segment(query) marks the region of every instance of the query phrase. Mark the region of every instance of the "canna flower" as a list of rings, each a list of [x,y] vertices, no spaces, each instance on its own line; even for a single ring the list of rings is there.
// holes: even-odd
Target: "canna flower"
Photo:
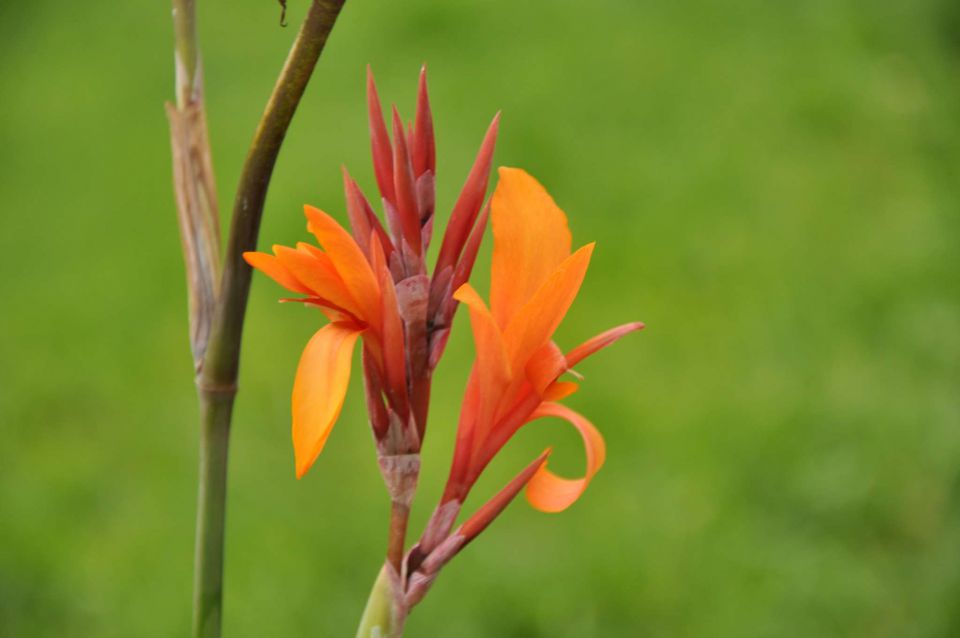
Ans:
[[[292,396],[292,434],[297,478],[301,478],[317,459],[339,415],[350,379],[352,354],[359,339],[363,346],[362,357],[367,404],[382,470],[393,500],[410,502],[419,466],[419,452],[425,431],[431,376],[445,347],[457,303],[452,293],[465,283],[473,266],[489,214],[484,204],[499,117],[494,117],[451,215],[433,275],[428,274],[424,257],[433,233],[436,162],[433,126],[424,68],[420,76],[415,121],[405,127],[395,106],[392,110],[392,140],[387,131],[372,74],[368,73],[368,104],[373,164],[386,222],[385,228],[356,182],[343,170],[347,212],[352,234],[324,211],[306,205],[307,227],[320,246],[300,242],[295,247],[273,246],[273,253],[245,252],[246,262],[301,298],[290,299],[319,309],[329,322],[315,333],[304,350],[297,369]]]
[[[560,378],[582,360],[644,325],[631,322],[600,334],[564,354],[551,338],[580,290],[595,244],[588,244],[571,253],[571,236],[565,215],[538,181],[520,169],[502,168],[492,202],[494,244],[489,307],[470,284],[462,284],[453,297],[468,306],[477,356],[467,384],[460,417],[452,468],[441,500],[419,544],[408,555],[405,603],[408,608],[421,599],[442,565],[479,534],[525,486],[530,505],[544,512],[561,512],[577,500],[605,461],[605,442],[593,423],[559,402],[578,389],[578,383]],[[586,469],[584,477],[573,479],[559,477],[547,468],[548,449],[454,532],[450,531],[465,498],[485,467],[522,426],[543,417],[559,417],[577,429],[585,445]]]

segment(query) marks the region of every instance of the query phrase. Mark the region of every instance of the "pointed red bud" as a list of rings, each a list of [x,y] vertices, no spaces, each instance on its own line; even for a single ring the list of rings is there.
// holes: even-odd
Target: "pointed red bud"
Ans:
[[[427,171],[436,173],[435,145],[434,130],[428,95],[426,75],[426,64],[421,69],[419,80],[416,115],[412,138],[411,150],[413,163],[414,175],[418,177]]]
[[[376,233],[387,255],[395,249],[380,221],[356,181],[351,178],[346,167],[342,167],[348,215],[355,239],[369,258],[369,236],[371,232]]]
[[[362,352],[362,360],[363,364],[365,396],[370,421],[376,440],[382,439],[386,434],[389,424],[389,416],[383,400],[383,387],[378,364],[369,347],[365,346]]]
[[[489,180],[490,168],[498,129],[500,114],[498,113],[490,124],[474,164],[469,174],[451,215],[438,258],[436,270],[440,270],[447,265],[452,265],[457,262],[461,251],[484,201]]]
[[[451,289],[455,290],[468,281],[477,257],[487,224],[490,212],[490,203],[488,202],[484,208],[473,229],[467,241],[453,275]]]
[[[372,72],[368,65],[367,93],[369,124],[374,169],[379,189],[382,197],[390,201],[395,201],[393,179],[393,164],[391,144],[383,118],[382,109]]]
[[[370,256],[370,250],[369,241],[371,229],[370,225],[370,221],[363,207],[362,203],[358,201],[356,194],[352,186],[352,181],[345,166],[341,166],[342,172],[347,212],[353,236],[360,247],[369,260]]]
[[[392,277],[385,265],[381,264],[379,275],[382,294],[382,314],[383,318],[382,337],[385,377],[385,391],[390,400],[391,405],[405,418],[409,413],[407,398],[406,361],[404,342],[403,326],[399,311],[396,293]]]
[[[404,237],[415,253],[419,255],[421,246],[420,225],[419,213],[412,169],[404,134],[403,125],[396,107],[392,110],[393,118],[393,128],[394,146],[393,150],[394,188],[397,210],[399,215]]]
[[[464,538],[463,547],[467,544],[486,528],[509,504],[530,480],[536,472],[546,461],[552,450],[547,449],[522,471],[508,484],[485,504],[460,527],[459,532]]]

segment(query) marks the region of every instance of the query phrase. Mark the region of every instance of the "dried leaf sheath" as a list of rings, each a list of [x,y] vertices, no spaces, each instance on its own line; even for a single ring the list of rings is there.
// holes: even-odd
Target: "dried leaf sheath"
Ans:
[[[199,75],[183,106],[166,103],[171,133],[174,185],[180,234],[186,269],[189,306],[190,338],[196,373],[200,373],[216,309],[220,270],[220,238],[218,205],[200,80]]]

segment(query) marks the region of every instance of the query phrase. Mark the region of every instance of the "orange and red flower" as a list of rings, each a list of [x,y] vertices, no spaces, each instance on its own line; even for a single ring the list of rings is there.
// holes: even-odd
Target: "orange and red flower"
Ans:
[[[431,375],[445,346],[457,303],[452,293],[469,278],[488,217],[483,207],[498,124],[495,116],[451,216],[432,278],[427,273],[424,256],[431,239],[434,219],[435,144],[425,73],[421,71],[415,121],[405,129],[395,106],[392,112],[393,140],[388,136],[372,74],[368,75],[368,98],[373,164],[387,223],[386,230],[356,182],[343,170],[350,234],[329,215],[311,206],[304,207],[309,229],[321,247],[299,242],[295,247],[273,246],[273,254],[254,252],[244,254],[246,261],[291,291],[305,296],[293,300],[319,308],[330,321],[309,340],[299,363],[292,396],[293,438],[298,479],[309,469],[321,451],[340,413],[350,376],[352,353],[358,338],[362,338],[365,387],[370,418],[381,460],[418,453],[425,430]]]
[[[319,455],[341,410],[349,381],[354,347],[361,338],[366,399],[381,468],[392,502],[391,531],[386,572],[401,617],[423,597],[444,564],[485,529],[525,486],[530,504],[545,512],[561,512],[577,500],[605,461],[605,442],[593,423],[559,402],[579,388],[577,382],[561,378],[582,360],[644,325],[632,322],[607,330],[564,354],[552,337],[580,290],[595,244],[574,250],[565,214],[535,179],[521,169],[502,168],[491,203],[484,205],[498,123],[495,116],[451,215],[433,272],[428,274],[424,257],[433,235],[435,199],[435,145],[425,75],[421,73],[415,122],[405,128],[395,107],[392,112],[392,139],[388,134],[372,75],[368,77],[368,105],[374,170],[386,221],[385,227],[356,183],[344,169],[346,203],[352,234],[321,210],[306,206],[307,227],[320,245],[273,246],[273,253],[245,253],[247,262],[302,298],[288,299],[318,308],[330,321],[312,336],[299,361],[292,396],[293,435],[297,478],[302,477]],[[419,466],[419,454],[425,431],[432,373],[446,345],[457,304],[468,306],[477,356],[468,380],[457,430],[454,456],[444,493],[419,542],[403,557],[404,537]],[[587,460],[583,477],[573,479],[557,476],[547,468],[548,448],[460,526],[453,529],[463,502],[489,462],[524,425],[544,417],[560,418],[575,426],[583,441]],[[468,281],[489,216],[492,220],[494,239],[489,307]]]
[[[640,323],[630,323],[608,330],[564,354],[551,338],[580,290],[595,244],[588,244],[571,253],[571,236],[565,215],[538,181],[522,170],[502,167],[492,202],[494,245],[489,308],[470,284],[462,284],[453,297],[469,307],[477,357],[468,381],[459,423],[453,463],[442,499],[418,546],[410,553],[409,566],[408,604],[413,604],[423,595],[438,570],[451,557],[485,528],[525,485],[529,502],[540,511],[559,512],[577,500],[604,462],[605,446],[601,434],[586,418],[557,402],[577,390],[577,383],[560,379],[580,361],[644,325]],[[579,479],[560,478],[546,467],[549,449],[532,462],[514,480],[454,532],[449,532],[464,500],[484,468],[522,426],[543,417],[557,417],[571,423],[582,436],[586,453],[586,473]]]

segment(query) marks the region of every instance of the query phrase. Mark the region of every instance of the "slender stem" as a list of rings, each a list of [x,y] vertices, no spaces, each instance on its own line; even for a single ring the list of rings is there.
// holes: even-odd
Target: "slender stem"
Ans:
[[[201,390],[200,395],[202,422],[200,445],[200,465],[195,557],[193,637],[215,638],[219,636],[222,613],[222,580],[228,449],[229,436],[234,392],[206,392]]]
[[[251,277],[251,269],[243,259],[243,253],[255,249],[265,198],[276,159],[287,130],[325,43],[345,0],[313,0],[257,128],[243,168],[235,200],[220,292],[220,304],[214,323],[202,373],[204,383],[215,386],[231,385],[237,377],[243,324]]]
[[[173,0],[173,17],[174,25],[176,65],[177,105],[182,109],[188,103],[195,84],[195,79],[199,66],[199,53],[196,26],[195,0]]]
[[[402,573],[401,568],[405,546],[405,541],[408,524],[410,510],[409,505],[392,500],[387,553],[387,561],[395,570],[398,574]]]
[[[242,330],[252,272],[242,258],[242,252],[254,250],[268,186],[283,139],[326,41],[345,0],[313,0],[262,116],[246,159],[237,191],[223,271],[216,293],[216,306],[197,380],[201,406],[200,470],[196,544],[193,637],[198,638],[219,638],[221,625],[224,529],[228,446],[233,402],[238,374]],[[177,104],[181,109],[202,98],[200,57],[197,36],[194,0],[173,0],[177,82]]]
[[[396,617],[393,590],[387,566],[383,566],[371,591],[357,630],[356,638],[399,638],[402,634],[402,620]]]

